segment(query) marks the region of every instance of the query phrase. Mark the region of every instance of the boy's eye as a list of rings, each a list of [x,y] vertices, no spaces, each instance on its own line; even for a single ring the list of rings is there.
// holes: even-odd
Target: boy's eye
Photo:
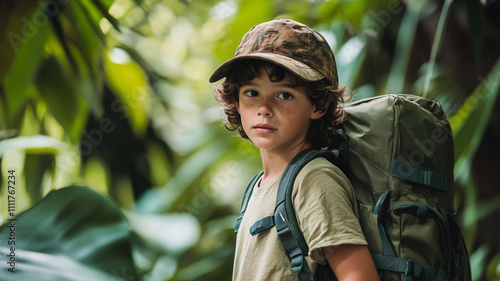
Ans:
[[[252,97],[258,96],[258,93],[257,92],[252,90],[249,90],[242,93],[247,96]]]
[[[285,92],[281,93],[277,96],[280,98],[286,100],[292,99],[294,97],[290,94]]]

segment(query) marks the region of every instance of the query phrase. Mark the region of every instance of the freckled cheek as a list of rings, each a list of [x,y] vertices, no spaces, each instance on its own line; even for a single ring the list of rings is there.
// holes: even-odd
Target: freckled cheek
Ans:
[[[242,102],[240,102],[240,110],[243,111],[249,112],[250,111],[255,110],[256,106],[256,103]]]
[[[283,107],[283,109],[281,111],[283,115],[294,116],[295,116],[297,112],[297,108],[295,107]]]
[[[286,107],[282,107],[280,111],[282,115],[287,117],[287,119],[292,120],[297,119],[301,119],[303,114],[304,114],[303,110],[299,110],[302,109],[298,106],[284,106]]]

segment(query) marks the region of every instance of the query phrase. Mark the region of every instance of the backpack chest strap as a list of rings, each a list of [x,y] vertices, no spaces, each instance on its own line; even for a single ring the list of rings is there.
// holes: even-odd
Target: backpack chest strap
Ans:
[[[269,216],[259,220],[253,224],[250,228],[250,232],[252,236],[254,236],[258,234],[275,226],[275,221],[274,214],[273,216]]]

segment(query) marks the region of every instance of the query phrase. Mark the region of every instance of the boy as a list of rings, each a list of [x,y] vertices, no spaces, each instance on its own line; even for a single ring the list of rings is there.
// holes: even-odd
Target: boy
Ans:
[[[345,113],[338,103],[344,101],[345,87],[339,87],[333,52],[326,41],[319,33],[300,23],[290,20],[276,20],[256,25],[243,38],[233,58],[221,65],[210,77],[210,83],[226,78],[215,90],[216,99],[223,105],[227,120],[226,127],[231,130],[237,130],[243,138],[248,139],[260,149],[264,173],[254,189],[238,232],[233,275],[233,280],[297,280],[297,274],[292,272],[290,263],[274,227],[253,237],[248,230],[256,221],[273,214],[279,180],[288,163],[301,151],[308,148],[320,149],[329,145],[335,133],[336,126],[343,120]],[[330,265],[339,280],[378,280],[378,276],[369,252],[357,218],[357,210],[353,188],[345,175],[335,166],[325,159],[319,158],[307,164],[300,172],[294,184],[292,197],[297,219],[310,250],[307,259],[311,273],[315,273],[318,263]]]

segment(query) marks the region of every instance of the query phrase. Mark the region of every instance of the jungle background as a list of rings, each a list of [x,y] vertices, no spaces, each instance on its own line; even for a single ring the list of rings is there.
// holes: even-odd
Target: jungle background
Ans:
[[[0,280],[230,280],[235,238],[233,228],[243,191],[249,178],[261,169],[258,151],[248,142],[225,130],[221,108],[214,100],[208,77],[218,64],[232,56],[243,35],[255,24],[277,18],[291,18],[315,28],[327,38],[336,55],[341,83],[352,89],[355,99],[384,94],[416,94],[441,102],[450,120],[455,140],[456,207],[471,259],[473,280],[500,280],[500,190],[498,186],[500,126],[498,91],[500,84],[500,2],[492,0],[319,1],[306,0],[1,0],[0,6],[0,148],[2,182],[0,189]],[[14,274],[10,272],[9,255],[13,254],[8,241],[16,241]],[[13,221],[16,227],[13,231],[7,226]]]

